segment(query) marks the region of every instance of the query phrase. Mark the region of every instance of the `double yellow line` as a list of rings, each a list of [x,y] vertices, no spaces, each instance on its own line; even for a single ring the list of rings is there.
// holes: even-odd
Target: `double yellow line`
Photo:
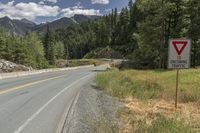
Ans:
[[[33,82],[32,82],[18,86],[6,89],[5,89],[2,91],[0,91],[0,95],[14,91],[27,87],[38,84],[44,82],[55,79],[60,78],[66,75],[61,75],[63,76],[58,76],[51,78],[46,79]]]

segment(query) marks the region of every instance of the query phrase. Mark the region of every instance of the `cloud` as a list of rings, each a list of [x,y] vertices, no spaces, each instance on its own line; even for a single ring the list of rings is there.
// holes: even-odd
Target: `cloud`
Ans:
[[[62,9],[61,12],[61,16],[64,17],[71,17],[75,15],[76,14],[91,15],[101,15],[100,10],[91,9],[87,9],[82,6],[78,5],[76,5],[76,6],[68,8]]]
[[[33,21],[36,20],[37,17],[71,17],[75,15],[75,14],[92,15],[101,15],[100,10],[91,9],[87,9],[82,6],[81,7],[81,3],[77,3],[75,6],[67,8],[61,9],[59,6],[47,5],[41,1],[38,3],[31,2],[27,3],[20,2],[20,3],[15,4],[15,1],[12,1],[5,4],[4,4],[0,2],[0,17],[8,16],[9,18],[14,19],[21,19],[25,18]]]
[[[44,0],[46,1],[54,3],[57,3],[57,0]]]
[[[44,5],[45,4],[44,1],[40,1],[39,4]]]
[[[92,4],[109,4],[110,1],[108,0],[91,0]]]
[[[44,5],[44,2],[57,3],[59,1],[57,0],[43,0],[38,3],[43,3]]]
[[[19,19],[26,18],[30,20],[34,20],[36,17],[41,16],[41,17],[46,16],[46,17],[51,16],[57,16],[59,14],[60,8],[57,6],[55,6],[43,5],[32,2],[26,3],[22,3],[22,2],[15,5],[14,2],[15,1],[11,1],[6,4],[4,4],[0,2],[0,17],[8,16],[9,17],[13,19]]]

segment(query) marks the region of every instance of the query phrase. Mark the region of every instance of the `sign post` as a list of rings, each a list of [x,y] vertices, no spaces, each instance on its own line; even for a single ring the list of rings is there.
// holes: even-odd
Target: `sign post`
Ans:
[[[171,69],[177,69],[176,80],[176,86],[175,103],[175,108],[177,108],[178,100],[178,95],[179,79],[179,73],[180,69],[185,69],[190,68],[190,63],[191,47],[191,40],[181,39],[172,39],[170,40],[169,41],[169,45],[168,62],[168,68]]]
[[[175,102],[175,108],[177,108],[178,102],[178,87],[179,83],[178,85],[179,81],[179,69],[177,69],[176,82],[176,89]]]

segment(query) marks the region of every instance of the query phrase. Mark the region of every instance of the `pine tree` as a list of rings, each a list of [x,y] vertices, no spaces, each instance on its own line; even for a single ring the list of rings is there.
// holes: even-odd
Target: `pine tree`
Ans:
[[[189,0],[188,5],[188,13],[190,21],[188,23],[188,35],[191,40],[192,38],[192,66],[195,67],[199,65],[200,65],[200,29],[199,31],[200,27],[200,1],[193,0]]]
[[[55,50],[55,45],[54,47],[55,43],[55,37],[53,33],[50,29],[49,25],[47,25],[47,32],[44,39],[44,43],[45,57],[48,61],[50,65],[54,65],[55,63],[55,55],[56,57]]]

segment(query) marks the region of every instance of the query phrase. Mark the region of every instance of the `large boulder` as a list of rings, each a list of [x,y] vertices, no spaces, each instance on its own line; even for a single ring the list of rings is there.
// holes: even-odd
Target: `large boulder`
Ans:
[[[1,59],[0,60],[0,73],[6,72],[10,72],[25,71],[29,71],[33,69],[31,67],[27,67],[23,65],[16,64],[12,62]]]

